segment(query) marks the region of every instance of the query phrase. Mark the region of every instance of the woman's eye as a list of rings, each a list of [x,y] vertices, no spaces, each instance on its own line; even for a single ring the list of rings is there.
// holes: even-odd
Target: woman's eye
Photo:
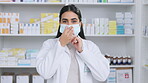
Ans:
[[[63,21],[63,23],[66,23],[66,21]]]
[[[72,21],[72,23],[76,23],[78,21]]]

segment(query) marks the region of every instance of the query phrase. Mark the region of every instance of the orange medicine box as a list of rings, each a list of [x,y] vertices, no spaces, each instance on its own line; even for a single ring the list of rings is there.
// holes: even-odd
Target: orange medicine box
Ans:
[[[3,13],[0,13],[0,23],[3,23]]]

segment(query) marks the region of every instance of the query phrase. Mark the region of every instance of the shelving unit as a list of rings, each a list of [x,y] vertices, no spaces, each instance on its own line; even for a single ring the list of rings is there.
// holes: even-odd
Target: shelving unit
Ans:
[[[140,76],[141,74],[140,78],[141,76],[140,80],[141,78],[141,83],[147,83],[148,81],[147,77],[148,75],[148,69],[147,71],[148,67],[146,66],[145,65],[147,59],[148,61],[148,55],[147,57],[148,53],[148,50],[147,52],[148,48],[148,36],[143,36],[143,33],[141,33],[141,64],[140,68],[142,69],[140,70],[141,72]],[[141,6],[141,14],[142,12],[141,17],[141,32],[142,32],[143,29],[142,28],[148,25],[148,15],[147,17],[148,11],[147,13],[148,7],[148,1],[146,0],[142,0],[141,3],[142,3]]]
[[[148,36],[143,36],[143,38],[148,38]]]
[[[35,66],[0,66],[0,68],[35,68]],[[129,67],[133,68],[135,66],[131,65],[111,65],[110,68],[122,68]]]
[[[8,37],[19,36],[17,37],[22,36],[50,36],[48,37],[53,36],[57,36],[53,34],[1,34],[0,36],[2,37],[6,37],[10,36]],[[89,36],[94,37],[134,37],[134,35],[84,35],[87,37],[91,37]]]
[[[111,64],[110,68],[134,68],[134,65],[114,65],[116,66],[112,65]]]
[[[0,66],[0,68],[35,68],[35,66]]]
[[[27,36],[25,37],[30,36],[42,36],[45,37],[43,36],[47,37],[45,36],[51,37],[49,36],[53,37],[51,36],[57,36],[53,34],[1,34],[0,36],[3,37],[15,37],[13,36],[18,37],[25,36],[23,37]]]
[[[132,6],[136,4],[134,3],[91,3],[81,2],[83,3],[77,2],[71,2],[73,3],[65,2],[66,3],[62,2],[0,2],[0,4],[2,4],[7,5],[5,4],[14,5],[62,5],[69,4],[82,5],[119,5],[119,6],[123,5],[127,6],[128,5]]]
[[[139,48],[139,44],[140,43],[135,41],[139,40],[139,24],[137,24],[139,21],[139,17],[137,16],[139,12],[138,9],[140,7],[136,6],[139,4],[140,0],[135,0],[135,3],[74,3],[72,4],[76,4],[80,9],[82,13],[83,18],[87,18],[89,20],[92,18],[97,18],[95,17],[104,18],[108,18],[111,20],[116,20],[115,17],[115,13],[118,12],[132,12],[134,15],[134,24],[135,34],[133,35],[86,35],[86,37],[87,39],[92,41],[99,46],[100,49],[103,54],[107,53],[111,55],[119,56],[122,55],[122,56],[129,55],[133,58],[133,64],[131,65],[111,66],[111,68],[121,68],[128,67],[133,68],[133,83],[143,83],[137,78],[139,78],[138,73],[139,75],[139,68],[138,70],[139,65],[139,61],[136,61],[139,59],[140,55]],[[44,13],[48,12],[53,13],[57,13],[60,11],[61,7],[69,3],[60,3],[62,2],[56,3],[33,3],[35,2],[29,3],[23,2],[15,3],[17,2],[12,3],[8,2],[0,2],[0,12],[16,12],[20,13],[20,22],[26,23],[28,22],[30,18],[38,18],[40,17],[40,13]],[[46,35],[34,34],[36,35],[16,34],[0,34],[0,49],[5,48],[17,48],[36,49],[40,49],[40,46],[41,48],[43,42],[48,39],[53,38],[56,36],[52,34]],[[15,71],[16,73],[18,72],[17,69],[20,69],[19,73],[20,72],[24,69],[30,72],[35,71],[35,66],[0,66],[0,70],[1,72],[8,71]],[[89,9],[89,13],[88,11]]]
[[[143,69],[144,67],[147,71],[148,70],[148,66],[145,66],[144,64]]]

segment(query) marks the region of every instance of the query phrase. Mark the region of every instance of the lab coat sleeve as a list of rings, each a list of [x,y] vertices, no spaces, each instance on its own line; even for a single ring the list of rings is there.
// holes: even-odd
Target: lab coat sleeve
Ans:
[[[43,44],[42,49],[41,47],[39,54],[38,52],[37,61],[36,68],[38,73],[45,79],[48,79],[52,77],[56,72],[59,66],[62,59],[63,53],[65,49],[66,48],[62,47],[59,41],[54,41],[50,39],[50,40],[45,41]]]
[[[106,80],[108,76],[110,71],[109,62],[101,53],[99,47],[98,49],[97,45],[92,42],[87,40],[83,40],[83,51],[81,53],[77,52],[77,53],[81,58],[90,70],[92,74],[92,75],[96,80],[100,81],[104,81]]]

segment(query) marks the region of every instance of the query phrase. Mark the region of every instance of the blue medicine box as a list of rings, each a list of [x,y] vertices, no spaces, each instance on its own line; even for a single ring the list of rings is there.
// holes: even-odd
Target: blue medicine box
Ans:
[[[118,25],[117,28],[117,34],[125,34],[124,31],[124,26],[122,25]]]

